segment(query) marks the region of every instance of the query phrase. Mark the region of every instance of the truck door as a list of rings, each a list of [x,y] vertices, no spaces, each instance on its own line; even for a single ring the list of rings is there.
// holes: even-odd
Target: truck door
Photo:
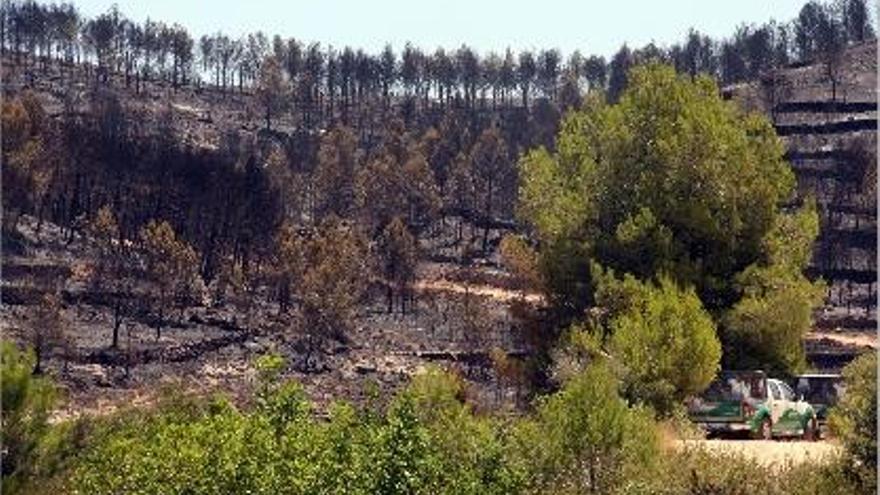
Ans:
[[[769,396],[771,417],[774,431],[780,430],[780,425],[779,423],[785,411],[785,406],[781,391],[778,385],[775,381],[768,381]]]
[[[788,385],[781,381],[779,386],[783,399],[784,404],[783,409],[783,413],[780,422],[781,427],[790,432],[796,432],[801,430],[802,426],[801,420],[803,415],[806,413],[809,406],[806,402],[798,400],[794,393]]]
[[[780,389],[782,392],[782,398],[786,401],[785,411],[782,416],[782,422],[785,423],[785,428],[792,432],[801,431],[803,424],[803,420],[810,410],[810,405],[806,401],[800,400],[786,383],[780,383]]]

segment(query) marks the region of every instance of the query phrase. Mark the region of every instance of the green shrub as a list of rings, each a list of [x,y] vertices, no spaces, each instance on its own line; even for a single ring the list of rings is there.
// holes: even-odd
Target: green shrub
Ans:
[[[869,351],[844,368],[843,374],[846,390],[842,400],[832,409],[829,422],[833,432],[843,443],[848,463],[846,471],[866,493],[874,493],[877,489],[877,367],[877,351]]]
[[[640,295],[632,301],[629,307],[611,320],[611,350],[615,359],[624,369],[623,380],[627,397],[654,407],[660,414],[667,415],[687,397],[700,392],[709,384],[717,372],[722,350],[711,317],[704,308],[693,289],[682,290],[664,276],[657,285],[644,285]],[[625,280],[632,284],[637,282],[628,275]]]
[[[224,400],[203,401],[181,398],[163,401],[155,411],[129,411],[91,422],[78,422],[53,431],[42,444],[48,456],[36,465],[48,466],[53,459],[64,459],[60,469],[73,471],[69,478],[47,478],[29,486],[27,493],[138,494],[215,494],[238,493],[265,494],[493,494],[542,493],[778,495],[820,495],[862,493],[850,474],[851,462],[769,468],[738,456],[717,454],[697,449],[662,452],[656,425],[648,409],[628,406],[618,392],[619,383],[605,358],[596,358],[555,393],[540,400],[531,415],[507,419],[477,415],[463,400],[463,382],[456,376],[432,368],[420,375],[388,405],[386,412],[360,411],[346,404],[334,404],[325,420],[315,417],[299,386],[292,383],[279,384],[249,411],[240,411]],[[55,455],[78,448],[79,454]],[[53,471],[35,469],[37,477]]]
[[[519,449],[518,467],[528,474],[527,481],[531,489],[551,493],[605,493],[619,485],[627,478],[626,473],[634,469],[649,470],[658,453],[658,439],[651,416],[647,411],[629,408],[618,392],[618,383],[606,362],[598,361],[587,367],[585,371],[569,381],[562,390],[548,397],[539,404],[534,418],[523,420],[516,428],[514,435],[514,447]]]
[[[0,388],[2,388],[2,421],[0,431],[0,444],[3,448],[2,465],[2,483],[7,493],[14,493],[19,485],[29,477],[36,461],[34,456],[42,439],[49,430],[48,418],[55,401],[55,390],[51,383],[45,378],[33,375],[35,360],[33,353],[19,351],[14,344],[5,341],[0,344],[0,373]]]

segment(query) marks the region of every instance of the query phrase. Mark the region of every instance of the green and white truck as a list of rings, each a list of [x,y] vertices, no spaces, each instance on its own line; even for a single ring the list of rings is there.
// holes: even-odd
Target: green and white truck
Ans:
[[[790,387],[784,381],[767,377],[762,371],[723,371],[702,395],[691,399],[688,403],[688,412],[693,421],[710,432],[749,432],[753,437],[767,439],[798,436],[811,440],[816,438],[818,427],[816,414],[812,406],[801,397],[796,397]]]

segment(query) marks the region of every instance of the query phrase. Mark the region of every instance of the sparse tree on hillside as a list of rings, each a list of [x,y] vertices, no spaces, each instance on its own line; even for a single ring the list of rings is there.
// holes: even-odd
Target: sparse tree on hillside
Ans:
[[[839,0],[838,10],[839,10],[845,32],[846,40],[852,43],[862,42],[876,37],[874,28],[871,22],[869,9],[866,0]]]
[[[186,242],[179,239],[171,225],[167,222],[150,221],[140,232],[140,240],[144,251],[146,274],[151,286],[151,304],[156,314],[156,339],[160,338],[161,330],[167,316],[166,312],[174,305],[175,301],[185,301],[191,297],[197,276],[197,254]]]
[[[383,101],[386,111],[390,104],[390,93],[391,89],[395,83],[397,76],[397,69],[396,56],[390,44],[386,44],[380,56],[378,67],[378,77],[382,90]]]
[[[537,65],[533,54],[528,51],[522,51],[519,55],[517,70],[517,81],[519,85],[524,109],[528,107],[528,99],[531,86],[535,79],[537,72]]]
[[[326,339],[346,340],[368,278],[368,261],[365,241],[351,225],[334,218],[330,217],[309,235],[304,245],[304,268],[300,283],[295,286],[294,292],[299,303],[302,320],[301,330],[305,335],[310,352],[315,352]]]
[[[573,108],[577,108],[581,105],[582,101],[580,86],[577,77],[573,72],[566,70],[562,77],[557,98],[559,109],[564,113]]]
[[[501,87],[501,95],[502,105],[507,105],[510,93],[514,91],[517,83],[516,62],[513,52],[510,48],[507,48],[499,70],[498,80]]]
[[[590,56],[585,62],[583,68],[583,73],[588,82],[590,91],[598,90],[599,91],[604,90],[606,81],[606,63],[604,57],[598,56]]]
[[[2,151],[3,204],[6,213],[3,217],[3,227],[6,232],[15,231],[19,219],[33,204],[35,189],[38,183],[45,183],[48,161],[45,155],[45,146],[43,133],[45,122],[45,114],[39,101],[33,93],[27,92],[20,98],[3,101],[0,122],[3,134]]]
[[[256,96],[264,112],[267,132],[271,130],[271,121],[273,116],[281,112],[284,104],[287,100],[287,85],[283,75],[281,67],[278,61],[273,57],[267,57],[261,65],[256,90]]]
[[[844,57],[844,51],[846,47],[846,33],[840,21],[831,15],[826,15],[819,27],[820,37],[817,41],[817,55],[823,66],[825,75],[827,79],[831,84],[831,101],[837,101],[837,92],[845,62]]]
[[[438,95],[438,99],[441,103],[441,107],[447,108],[452,100],[453,87],[455,83],[456,75],[455,65],[452,57],[448,54],[442,48],[438,48],[435,52],[430,67],[437,86]]]
[[[538,62],[538,79],[543,93],[545,97],[552,99],[556,99],[556,90],[560,69],[561,56],[558,50],[551,49],[549,50],[543,50],[540,54]]]
[[[232,80],[230,73],[236,65],[242,52],[241,44],[236,40],[231,40],[227,35],[217,34],[214,40],[213,49],[217,70],[217,79],[221,88],[225,92]]]
[[[398,179],[402,184],[405,196],[405,213],[410,223],[414,225],[426,223],[435,217],[440,206],[440,200],[435,179],[431,169],[423,153],[415,146],[411,146],[408,151],[408,157]]]
[[[583,54],[579,50],[575,50],[569,57],[567,61],[565,71],[577,78],[579,78],[583,75],[584,71],[584,66],[586,62],[586,59]]]
[[[773,55],[775,68],[782,68],[791,62],[791,45],[792,31],[790,23],[783,23],[775,24],[772,20],[769,25],[771,30],[771,34],[773,38]]]
[[[124,319],[128,315],[132,302],[133,278],[136,267],[136,261],[131,242],[122,236],[113,210],[108,205],[100,208],[88,227],[89,233],[97,245],[98,251],[91,268],[90,285],[101,292],[103,297],[109,301],[113,314],[113,322],[111,348],[118,348],[119,330]]]
[[[338,127],[321,137],[318,152],[316,169],[314,173],[315,204],[314,219],[319,220],[328,215],[332,214],[341,218],[347,218],[351,216],[355,198],[354,182],[357,172],[359,157],[356,138],[350,128]]]
[[[207,35],[202,35],[199,41],[199,53],[201,64],[201,69],[206,72],[215,64],[214,59],[215,55],[214,53],[213,38]]]
[[[356,58],[355,51],[350,47],[346,46],[341,53],[339,57],[339,77],[342,114],[342,121],[344,125],[348,125],[350,121],[349,112],[353,101],[356,95],[356,81],[355,77],[356,71]]]
[[[828,10],[816,0],[810,0],[801,10],[794,22],[795,39],[795,43],[799,56],[802,61],[808,61],[813,59],[820,51],[820,44],[822,39],[828,37],[828,30],[831,25],[831,21]]]
[[[307,237],[303,235],[304,231],[285,221],[280,227],[275,237],[275,273],[277,284],[277,296],[280,313],[285,313],[289,310],[294,289],[302,280],[303,272],[308,268],[305,264],[305,246]]]
[[[513,288],[523,292],[530,291],[543,292],[544,281],[539,265],[539,257],[537,252],[522,236],[506,235],[499,244],[499,251],[503,265],[508,269],[511,274]]]
[[[169,37],[169,41],[172,58],[172,84],[175,89],[180,85],[184,85],[188,84],[189,76],[192,70],[193,52],[194,42],[185,28],[176,24],[170,28]]]
[[[417,145],[413,143],[405,132],[401,121],[390,122],[382,151],[357,174],[355,187],[357,206],[372,235],[378,234],[395,216],[409,217],[409,223],[414,224],[432,217],[439,207],[439,199],[432,171],[424,156]]]
[[[455,136],[451,135],[453,131],[448,125],[442,125],[440,131],[434,128],[430,128],[424,133],[418,146],[418,150],[427,161],[433,175],[433,179],[437,186],[440,197],[444,197],[446,184],[450,171],[452,159],[454,158]]]
[[[379,244],[379,249],[381,261],[382,274],[385,279],[387,294],[387,305],[388,313],[393,313],[394,303],[394,293],[397,292],[400,302],[401,313],[406,313],[406,301],[409,294],[410,284],[414,281],[417,261],[417,242],[400,216],[393,219],[385,228],[380,237]]]
[[[745,44],[746,58],[748,61],[748,75],[749,79],[757,79],[766,73],[773,63],[773,55],[772,34],[768,27],[764,26],[751,30],[750,29],[745,38]]]
[[[38,374],[42,373],[42,366],[43,360],[53,348],[65,345],[65,332],[67,323],[63,314],[63,308],[60,294],[49,292],[42,297],[29,325],[28,342],[34,351],[35,359],[33,373]]]
[[[96,56],[99,69],[97,76],[105,82],[109,81],[109,74],[113,69],[117,62],[116,58],[118,54],[116,38],[122,35],[122,19],[115,6],[106,13],[102,14],[88,22],[85,27],[84,36],[86,42]]]
[[[339,61],[337,52],[331,46],[327,50],[326,56],[325,85],[324,83],[327,111],[327,117],[332,125],[335,121],[336,116],[335,111],[335,103],[340,84],[340,80]]]
[[[688,34],[686,42],[681,53],[682,60],[679,69],[689,74],[693,78],[702,73],[714,74],[716,67],[714,49],[712,41],[709,37],[702,34],[695,30],[691,29]]]
[[[461,241],[463,234],[463,216],[468,212],[476,210],[477,206],[477,202],[472,162],[471,158],[467,152],[459,152],[452,161],[450,169],[450,174],[446,190],[447,196],[445,201],[447,205],[455,209],[459,217],[457,233],[457,240]]]
[[[474,183],[481,198],[482,219],[484,223],[482,246],[483,253],[487,252],[489,229],[505,186],[509,185],[514,172],[508,156],[507,146],[497,127],[483,131],[471,151],[471,160],[474,176]]]
[[[303,120],[304,124],[307,128],[311,128],[315,123],[315,117],[320,115],[321,82],[325,73],[325,54],[319,43],[310,43],[304,53],[302,74],[299,81],[298,93],[298,99],[303,111]]]
[[[457,70],[458,80],[463,90],[465,103],[465,107],[473,110],[475,108],[477,96],[477,90],[480,80],[480,59],[478,54],[470,47],[466,45],[462,45],[455,53],[455,65]]]
[[[739,82],[746,78],[747,71],[746,62],[741,51],[734,42],[728,41],[724,41],[720,48],[720,57],[719,55],[721,81],[726,84],[731,84]]]
[[[628,75],[629,69],[632,64],[632,55],[630,50],[625,43],[618,52],[614,56],[609,64],[608,71],[609,73],[607,99],[611,104],[617,101],[627,85]]]

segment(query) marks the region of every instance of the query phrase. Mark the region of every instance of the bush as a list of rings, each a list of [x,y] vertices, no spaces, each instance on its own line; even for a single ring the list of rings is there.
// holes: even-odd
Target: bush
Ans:
[[[670,453],[664,460],[660,475],[650,478],[642,477],[641,490],[632,493],[683,495],[855,495],[859,493],[843,476],[840,462],[834,461],[823,465],[810,462],[795,465],[789,464],[765,466],[752,459],[734,453],[720,453],[697,447],[692,447]]]
[[[475,415],[472,407],[465,402],[465,382],[457,375],[432,368],[416,377],[404,393],[404,397],[412,402],[416,416],[426,429],[432,448],[435,452],[440,485],[437,489],[446,493],[501,494],[517,492],[523,482],[522,475],[511,468],[510,454],[501,428],[505,425],[489,417]]]
[[[625,482],[631,471],[649,470],[658,453],[658,439],[651,416],[646,410],[629,408],[618,392],[618,383],[606,361],[597,361],[569,381],[561,391],[546,398],[538,407],[535,418],[522,421],[516,428],[514,435],[514,446],[519,449],[518,465],[521,471],[527,473],[528,486],[537,492],[556,493],[607,493]]]
[[[358,410],[346,404],[332,404],[328,419],[316,419],[299,385],[287,382],[259,392],[263,394],[251,411],[240,411],[221,398],[210,401],[176,397],[164,399],[155,411],[132,410],[89,422],[77,421],[52,430],[36,451],[35,478],[26,493],[150,494],[154,493],[351,494],[494,494],[543,493],[779,495],[820,495],[864,493],[865,484],[854,484],[848,459],[822,466],[813,465],[765,467],[739,456],[718,454],[697,449],[662,452],[655,422],[646,408],[628,406],[618,392],[619,384],[606,358],[596,356],[579,372],[570,378],[561,390],[540,400],[529,416],[506,419],[477,415],[463,399],[463,381],[458,377],[433,368],[414,378],[413,382],[393,399],[385,412]],[[62,469],[64,477],[52,475]]]
[[[740,301],[727,315],[724,322],[727,345],[725,356],[725,360],[729,367],[763,369],[772,373],[795,373],[803,371],[806,365],[806,358],[802,340],[811,325],[812,309],[817,301],[821,301],[821,292],[807,281],[788,284],[779,283],[780,288],[765,296],[749,296]]]
[[[877,369],[877,358],[876,351],[870,351],[861,356],[847,366],[843,372],[846,389],[845,395],[832,411],[829,419],[832,430],[842,441],[848,462],[846,471],[865,493],[874,493],[877,489]]]
[[[0,345],[0,363],[2,395],[2,426],[0,430],[0,444],[3,448],[2,463],[2,484],[8,493],[14,493],[20,484],[28,479],[36,462],[35,455],[42,439],[50,428],[47,421],[55,400],[55,389],[47,379],[33,375],[35,360],[33,353],[19,351],[13,343],[3,341]]]
[[[623,368],[625,395],[633,400],[647,404],[663,415],[667,415],[687,397],[700,392],[711,382],[717,372],[722,350],[711,317],[704,308],[693,289],[682,290],[664,276],[657,285],[645,285],[639,297],[635,298],[630,307],[610,321],[612,354]],[[635,282],[628,276],[630,284]]]

